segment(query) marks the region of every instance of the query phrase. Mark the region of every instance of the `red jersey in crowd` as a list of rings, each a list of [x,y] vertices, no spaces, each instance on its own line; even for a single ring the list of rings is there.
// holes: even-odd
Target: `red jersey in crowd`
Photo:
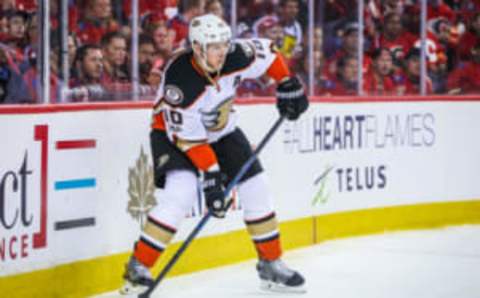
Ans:
[[[322,95],[345,96],[353,96],[358,94],[357,86],[357,82],[348,82],[336,77],[334,78],[329,78],[325,77],[324,80],[320,81],[318,88],[319,89],[315,88],[316,93]]]
[[[366,94],[371,95],[391,95],[395,93],[395,85],[393,81],[389,76],[385,76],[379,80],[375,75],[373,71],[369,71],[368,73],[364,75],[363,80],[363,89]]]
[[[347,56],[347,53],[342,49],[338,49],[326,62],[325,67],[326,71],[326,75],[330,77],[335,77],[337,72],[338,67],[337,66],[339,60]],[[365,54],[364,53],[363,60],[363,72],[366,73],[371,66],[372,62],[372,61],[369,55]],[[356,56],[356,52],[354,56],[355,58]]]
[[[394,81],[396,91],[394,92],[398,95],[420,95],[421,93],[420,82],[420,78],[413,79],[409,77],[405,72],[401,72],[393,76],[393,83]],[[431,80],[427,77],[426,86],[426,94],[433,94],[433,85]]]
[[[458,66],[448,77],[447,86],[448,90],[460,89],[461,94],[480,94],[480,63],[476,63],[472,61],[468,62],[461,62]]]
[[[472,31],[466,31],[461,38],[457,48],[456,49],[457,53],[457,57],[461,60],[469,60],[471,56],[471,50],[473,46],[480,42],[480,36],[476,34]]]
[[[389,40],[382,34],[379,39],[377,48],[387,48],[391,53],[394,58],[400,60],[404,58],[408,52],[412,47],[414,43],[417,38],[416,36],[408,32],[404,32],[393,40]]]
[[[430,20],[443,17],[444,18],[453,23],[455,20],[455,13],[451,7],[439,0],[437,1],[441,2],[437,5],[427,5],[427,19]]]
[[[426,55],[428,59],[428,64],[431,66],[437,66],[435,65],[443,64],[447,62],[446,48],[432,32],[428,31],[427,33],[426,48]],[[415,47],[420,48],[421,44],[421,40],[419,38],[414,44]]]
[[[142,16],[146,15],[147,13],[160,14],[164,14],[166,8],[171,7],[176,7],[177,3],[177,0],[164,0],[160,1],[144,0],[139,0],[139,15]],[[125,15],[128,19],[130,17],[131,13],[132,0],[124,0],[122,8]]]
[[[177,47],[181,46],[183,42],[187,39],[188,35],[189,22],[180,14],[177,14],[176,16],[171,19],[168,23],[169,28],[173,29],[175,31],[175,35],[174,46]]]
[[[84,21],[79,23],[77,28],[77,35],[80,40],[83,44],[96,44],[100,43],[102,37],[106,34],[110,32],[117,31],[119,28],[118,24],[113,20],[106,23],[90,21]]]
[[[37,1],[35,0],[16,0],[15,2],[17,10],[29,12],[33,12],[37,10]]]

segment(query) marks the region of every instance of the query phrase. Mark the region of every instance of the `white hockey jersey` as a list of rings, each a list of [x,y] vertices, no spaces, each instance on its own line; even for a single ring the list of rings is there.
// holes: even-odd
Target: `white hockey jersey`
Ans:
[[[235,40],[232,44],[223,67],[217,77],[213,77],[213,82],[207,78],[203,71],[195,63],[192,50],[183,51],[173,58],[166,67],[161,85],[159,89],[155,106],[153,127],[164,127],[170,140],[178,146],[178,142],[193,144],[215,142],[235,129],[237,117],[233,104],[237,87],[243,79],[257,78],[265,74],[278,55],[269,39],[249,39],[247,40]],[[163,125],[154,122],[165,120]]]

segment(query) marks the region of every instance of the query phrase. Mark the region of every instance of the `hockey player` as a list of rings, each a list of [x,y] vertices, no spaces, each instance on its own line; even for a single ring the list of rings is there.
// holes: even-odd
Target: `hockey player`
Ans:
[[[163,194],[158,206],[151,210],[144,228],[127,265],[124,277],[127,282],[122,293],[143,291],[152,284],[152,278],[149,271],[175,234],[183,217],[193,206],[197,197],[197,179],[202,179],[202,189],[207,206],[214,216],[220,218],[225,216],[227,202],[223,195],[224,188],[233,178],[252,154],[251,147],[242,130],[236,127],[237,115],[232,106],[236,88],[242,79],[258,77],[266,73],[278,82],[277,93],[277,104],[280,114],[291,120],[296,120],[309,106],[303,87],[297,78],[292,77],[281,55],[276,52],[269,41],[260,39],[231,41],[231,30],[223,20],[211,14],[193,18],[189,26],[189,37],[191,49],[183,50],[173,57],[166,67],[155,106],[152,128],[150,136],[155,170],[155,183],[158,188],[163,188]],[[272,206],[270,194],[267,189],[261,164],[257,160],[246,173],[237,186],[238,195],[242,203],[246,226],[255,246],[259,258],[257,270],[263,285],[270,288],[293,291],[301,290],[305,280],[299,273],[287,267],[280,259],[282,253],[277,220]]]

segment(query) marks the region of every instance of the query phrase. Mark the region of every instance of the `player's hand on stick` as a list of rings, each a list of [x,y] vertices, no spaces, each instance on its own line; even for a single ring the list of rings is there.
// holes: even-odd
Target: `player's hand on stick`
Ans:
[[[295,77],[291,77],[283,81],[278,85],[277,90],[277,107],[279,111],[280,115],[285,117],[289,120],[297,120],[301,114],[307,110],[309,103],[303,87],[299,80]]]
[[[219,171],[213,171],[209,172],[205,172],[203,182],[203,190],[206,202],[207,207],[211,212],[214,217],[221,218],[225,217],[226,209],[226,199],[224,195],[225,189],[223,183],[226,179],[225,174]]]

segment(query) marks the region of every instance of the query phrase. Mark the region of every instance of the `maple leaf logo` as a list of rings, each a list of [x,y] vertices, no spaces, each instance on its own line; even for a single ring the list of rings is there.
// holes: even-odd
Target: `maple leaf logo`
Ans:
[[[128,193],[130,197],[127,208],[128,213],[136,220],[140,222],[141,227],[143,228],[146,221],[146,216],[151,209],[158,204],[154,195],[155,189],[154,182],[153,167],[148,162],[148,158],[144,151],[143,147],[142,145],[139,158],[137,159],[135,167],[129,168],[129,182]]]

